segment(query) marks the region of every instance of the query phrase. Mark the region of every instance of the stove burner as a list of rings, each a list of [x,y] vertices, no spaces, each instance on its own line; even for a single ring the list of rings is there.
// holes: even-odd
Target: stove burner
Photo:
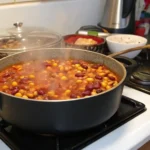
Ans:
[[[146,81],[138,79],[132,75],[130,78],[131,81],[137,83],[137,84],[146,85],[150,85],[150,81]]]
[[[130,79],[132,80],[130,81],[132,81],[139,84],[146,85],[150,85],[150,65],[149,64],[145,64],[145,65],[140,66],[137,71],[133,73]]]

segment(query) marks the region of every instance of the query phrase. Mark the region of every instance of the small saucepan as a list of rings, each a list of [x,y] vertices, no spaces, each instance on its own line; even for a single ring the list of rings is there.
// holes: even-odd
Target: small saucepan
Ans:
[[[79,98],[75,98],[67,100],[44,100],[26,99],[22,97],[17,97],[0,91],[0,115],[3,119],[5,121],[17,127],[37,133],[46,134],[67,134],[81,131],[85,130],[90,129],[99,125],[106,121],[115,114],[119,107],[121,99],[124,83],[126,76],[126,70],[124,66],[119,62],[112,57],[112,55],[107,56],[102,54],[83,50],[79,49],[63,48],[50,48],[52,49],[33,50],[15,54],[4,58],[0,60],[0,70],[2,70],[8,66],[16,64],[22,62],[39,59],[44,59],[44,60],[56,58],[62,58],[66,52],[70,56],[68,57],[75,59],[80,59],[93,62],[102,64],[106,66],[120,77],[119,83],[114,87],[104,92],[91,96]]]

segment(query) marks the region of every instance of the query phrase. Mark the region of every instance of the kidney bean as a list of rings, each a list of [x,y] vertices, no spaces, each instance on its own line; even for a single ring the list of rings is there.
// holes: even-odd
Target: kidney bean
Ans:
[[[86,85],[85,89],[91,91],[94,89],[94,85],[91,83],[90,83]]]
[[[25,89],[25,85],[21,84],[19,86],[20,89]]]
[[[86,75],[83,73],[76,73],[75,76],[78,77],[84,77]]]
[[[97,69],[102,65],[99,64],[96,64],[92,65],[92,68]]]
[[[10,73],[9,72],[5,72],[3,75],[4,78],[6,78],[10,76]]]
[[[115,79],[115,77],[111,76],[109,76],[109,79],[114,81]]]
[[[40,89],[37,91],[39,95],[44,95],[45,94],[45,90],[44,89]]]
[[[47,62],[43,62],[43,66],[47,67],[52,65]]]
[[[99,80],[102,80],[102,77],[98,75],[96,75],[95,78]]]
[[[72,93],[71,95],[70,93],[70,98],[77,98],[77,95]]]
[[[74,60],[73,59],[72,64],[79,64],[79,60]]]
[[[99,82],[94,82],[93,85],[94,89],[99,89],[101,86]]]
[[[87,90],[83,92],[82,91],[82,96],[90,96],[91,95],[91,91]]]
[[[0,81],[2,83],[4,83],[8,80],[5,78],[1,78]]]
[[[97,93],[101,93],[103,91],[101,89],[97,89],[96,92]]]
[[[84,64],[80,64],[82,68],[87,69],[88,69],[88,66]]]
[[[19,89],[20,88],[16,87],[12,89],[11,93],[12,95],[16,94],[19,90]]]
[[[27,83],[29,79],[25,77],[26,78],[21,79],[19,82],[19,83],[24,84],[26,84]]]

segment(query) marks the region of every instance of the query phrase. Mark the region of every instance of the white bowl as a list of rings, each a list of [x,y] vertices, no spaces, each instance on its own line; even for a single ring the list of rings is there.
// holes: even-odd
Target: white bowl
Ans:
[[[113,34],[115,35],[108,36],[106,39],[107,44],[110,51],[110,52],[114,53],[117,52],[131,48],[138,47],[138,46],[142,46],[146,45],[147,41],[147,39],[143,37],[135,35],[125,34]],[[124,56],[129,58],[133,58],[137,56],[141,51],[142,50],[137,50],[139,51],[128,52],[130,53],[123,54],[120,56]]]

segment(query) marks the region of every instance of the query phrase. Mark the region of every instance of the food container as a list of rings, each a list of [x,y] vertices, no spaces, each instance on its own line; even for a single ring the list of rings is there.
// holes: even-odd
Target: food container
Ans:
[[[116,35],[112,35],[107,37],[106,39],[107,45],[109,49],[110,52],[113,53],[119,52],[127,49],[137,47],[146,45],[147,41],[147,39],[143,37],[135,35],[127,34],[118,34]],[[131,52],[121,55],[122,56],[124,56],[130,58],[134,58],[142,51],[140,50]]]
[[[43,48],[56,47],[60,47],[62,40],[62,36],[57,33],[47,30],[49,29],[38,27],[23,27],[23,23],[19,22],[15,23],[13,28],[10,28],[5,31],[9,34],[6,36],[1,36],[0,39],[0,56],[9,55],[20,52],[36,49]]]
[[[96,52],[103,53],[104,49],[105,39],[100,37],[89,35],[88,35],[72,34],[70,35],[68,35],[64,36],[64,42],[65,47],[74,48],[84,49],[87,50]],[[84,42],[81,41],[83,40]]]

